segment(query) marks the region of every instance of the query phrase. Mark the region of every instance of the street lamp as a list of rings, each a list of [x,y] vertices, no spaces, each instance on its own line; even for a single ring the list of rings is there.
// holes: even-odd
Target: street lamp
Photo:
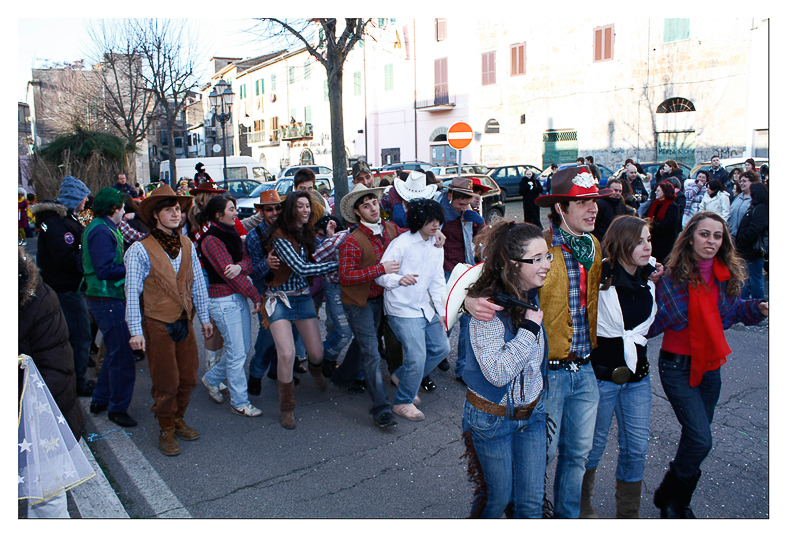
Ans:
[[[223,180],[227,181],[226,172],[227,168],[226,155],[226,137],[225,126],[226,122],[230,120],[231,115],[230,113],[235,95],[227,82],[221,78],[214,86],[209,96],[209,102],[213,112],[215,119],[221,123],[223,136],[222,153],[224,166],[223,171]]]

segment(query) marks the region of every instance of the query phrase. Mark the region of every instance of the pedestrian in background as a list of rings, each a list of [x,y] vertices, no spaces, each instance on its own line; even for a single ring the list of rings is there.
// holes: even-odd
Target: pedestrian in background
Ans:
[[[699,206],[699,211],[711,211],[717,213],[727,222],[730,216],[730,204],[728,192],[725,190],[721,181],[713,178],[708,184],[708,188]]]
[[[739,225],[735,243],[737,252],[746,262],[748,277],[742,289],[741,294],[743,299],[761,299],[765,297],[763,272],[764,264],[764,253],[760,246],[768,241],[769,215],[769,192],[767,187],[761,183],[757,183],[750,186],[751,200],[748,208]]]
[[[676,198],[675,188],[670,181],[665,180],[660,182],[655,188],[655,198],[645,215],[652,220],[652,237],[653,255],[659,263],[663,263],[671,251],[676,239],[680,225],[680,210],[675,202]]]
[[[532,169],[527,167],[519,185],[519,192],[522,196],[523,216],[524,221],[535,225],[541,229],[542,228],[540,212],[540,208],[534,204],[534,200],[543,193],[543,188],[541,183],[534,173]]]

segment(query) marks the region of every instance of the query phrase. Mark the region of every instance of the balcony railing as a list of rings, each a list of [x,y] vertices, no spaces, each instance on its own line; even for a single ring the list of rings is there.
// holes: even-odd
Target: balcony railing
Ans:
[[[450,107],[454,107],[456,104],[456,100],[454,95],[445,93],[447,94],[436,94],[433,98],[427,99],[417,100],[415,104],[415,109],[437,109]]]
[[[279,145],[279,131],[275,130],[270,132],[264,131],[258,131],[247,133],[247,144],[274,145]]]
[[[283,126],[279,128],[279,132],[281,140],[308,138],[312,138],[313,134],[313,129],[312,124],[308,123],[303,125],[296,124],[295,126]]]

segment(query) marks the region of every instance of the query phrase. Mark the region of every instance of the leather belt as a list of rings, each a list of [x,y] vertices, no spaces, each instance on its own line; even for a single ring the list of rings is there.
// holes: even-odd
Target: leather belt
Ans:
[[[635,383],[640,381],[650,372],[649,363],[646,361],[642,367],[637,367],[634,373],[626,366],[612,367],[599,365],[592,363],[596,378],[600,380],[610,381],[616,384],[622,385],[626,383]]]
[[[513,420],[528,420],[540,400],[541,394],[532,402],[526,406],[514,408],[512,415],[507,415],[507,407],[487,401],[474,393],[469,388],[466,393],[466,400],[477,409],[491,415],[506,417]]]
[[[691,355],[684,355],[666,351],[664,350],[660,350],[659,359],[679,363],[688,363],[691,359]]]
[[[562,369],[575,372],[579,370],[579,367],[588,363],[590,359],[590,355],[580,358],[574,352],[570,353],[566,359],[560,360],[548,360],[548,368],[551,370],[558,370]]]

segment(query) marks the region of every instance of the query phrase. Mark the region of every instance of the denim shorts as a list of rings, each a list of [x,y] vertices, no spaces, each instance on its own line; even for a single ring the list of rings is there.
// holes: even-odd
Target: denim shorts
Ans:
[[[269,324],[276,322],[274,321],[285,320],[292,321],[309,319],[317,317],[313,299],[310,295],[304,295],[302,296],[287,296],[291,306],[289,309],[279,298],[277,300],[274,312],[268,316]]]

